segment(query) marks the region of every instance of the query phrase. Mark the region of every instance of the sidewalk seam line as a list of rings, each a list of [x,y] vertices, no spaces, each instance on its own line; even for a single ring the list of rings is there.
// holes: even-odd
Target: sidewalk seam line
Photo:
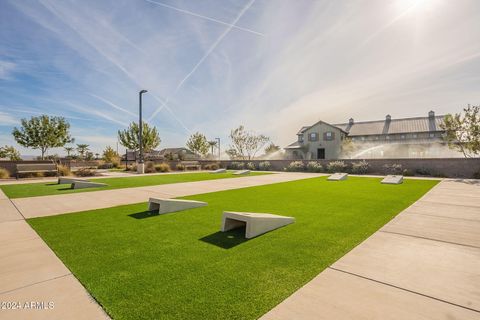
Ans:
[[[413,235],[397,232],[381,230],[378,231],[380,232],[387,233],[405,236],[421,239],[439,242],[450,244],[467,247],[478,249],[480,249],[480,247],[478,246],[471,245],[458,243],[454,242],[447,241],[438,239],[434,239],[420,236]]]
[[[39,284],[65,277],[73,274],[70,271],[69,273],[59,276],[49,279],[44,280],[37,282],[32,283],[27,285],[1,292],[0,291],[0,295],[6,294],[11,292],[26,288]]]

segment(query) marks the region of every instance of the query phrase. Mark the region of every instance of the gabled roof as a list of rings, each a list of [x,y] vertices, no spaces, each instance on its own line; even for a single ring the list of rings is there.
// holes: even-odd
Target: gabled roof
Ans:
[[[348,132],[341,128],[335,125],[330,124],[326,122],[319,120],[321,121],[318,121],[314,124],[310,126],[305,126],[301,128],[297,134],[298,135],[302,134],[307,130],[319,124],[324,124],[331,127],[335,129],[337,129],[345,133],[349,133]]]
[[[434,132],[443,131],[440,126],[443,122],[444,116],[436,116],[432,117],[420,117],[396,119],[392,119],[389,121],[385,120],[354,122],[354,124],[346,123],[336,124],[334,125],[349,133],[349,136],[375,135],[411,133]]]

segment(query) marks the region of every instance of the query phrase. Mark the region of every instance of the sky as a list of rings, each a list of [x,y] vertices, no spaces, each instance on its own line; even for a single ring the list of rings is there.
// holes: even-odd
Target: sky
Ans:
[[[117,146],[117,132],[138,119],[138,90],[146,89],[143,114],[146,121],[157,127],[162,140],[160,148],[184,146],[189,135],[197,131],[204,133],[208,139],[220,138],[225,149],[231,129],[243,124],[249,130],[267,135],[276,145],[285,146],[295,140],[299,128],[321,120],[332,123],[346,122],[352,116],[356,121],[383,119],[387,113],[395,118],[427,115],[431,109],[440,114],[460,112],[467,104],[480,105],[480,1],[476,0],[208,0],[37,0],[0,0],[0,145],[14,145],[24,154],[39,154],[16,145],[10,132],[24,118],[45,114],[65,117],[71,123],[71,132],[77,143],[88,143],[92,151],[101,153],[106,145]],[[57,149],[49,152],[63,154],[63,150]]]

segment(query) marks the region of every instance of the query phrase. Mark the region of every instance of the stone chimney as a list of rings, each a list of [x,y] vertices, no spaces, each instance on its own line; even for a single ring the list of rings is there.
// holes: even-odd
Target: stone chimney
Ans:
[[[349,120],[349,125],[353,125],[354,124],[354,120],[355,119],[351,118]]]
[[[389,122],[391,121],[391,115],[387,114],[386,117],[386,121]]]
[[[435,112],[433,111],[431,111],[428,113],[428,117],[431,119],[433,119],[435,116]]]

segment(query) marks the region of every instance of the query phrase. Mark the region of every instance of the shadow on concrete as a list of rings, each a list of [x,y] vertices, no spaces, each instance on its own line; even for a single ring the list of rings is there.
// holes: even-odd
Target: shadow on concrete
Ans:
[[[239,245],[249,240],[245,238],[245,227],[239,228],[225,232],[216,232],[199,239],[199,240],[209,244],[211,244],[224,249],[229,249]]]
[[[152,217],[159,216],[159,215],[158,211],[147,211],[149,210],[141,212],[131,214],[127,215],[129,216],[136,219],[143,219]]]

